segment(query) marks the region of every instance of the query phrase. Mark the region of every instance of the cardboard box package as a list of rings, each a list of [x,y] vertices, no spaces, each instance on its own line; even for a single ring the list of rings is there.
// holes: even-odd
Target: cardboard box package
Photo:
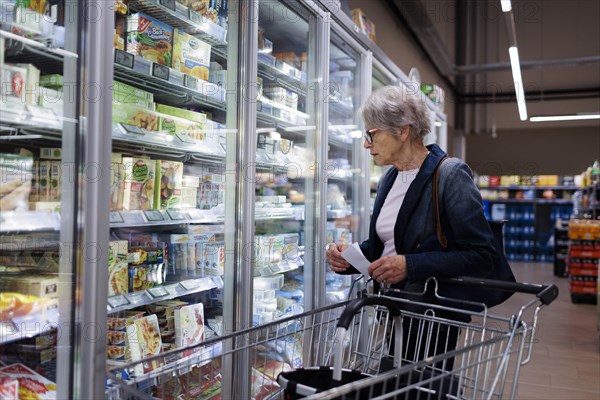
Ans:
[[[147,158],[129,157],[123,157],[124,175],[124,185],[123,210],[150,210],[155,208],[154,197],[155,174],[156,166],[156,162]]]
[[[375,25],[364,13],[361,9],[358,8],[351,10],[352,18],[354,22],[364,34],[366,34],[374,43],[376,40],[376,30]]]
[[[203,80],[208,82],[210,70],[210,65],[211,45],[206,43],[201,40],[190,35],[177,28],[174,33],[174,49],[173,68],[181,72]]]
[[[109,259],[108,263],[109,275],[109,280],[108,295],[110,296],[128,293],[129,281],[127,257],[128,255],[128,241],[124,240],[118,241],[109,241]]]
[[[174,28],[143,13],[139,12],[128,17],[127,22],[127,52],[140,56],[148,60],[168,67],[172,67],[173,49],[173,42]]]
[[[173,209],[180,208],[181,202],[181,192],[183,176],[183,163],[174,161],[157,160],[156,171],[156,184],[155,201],[158,209]]]

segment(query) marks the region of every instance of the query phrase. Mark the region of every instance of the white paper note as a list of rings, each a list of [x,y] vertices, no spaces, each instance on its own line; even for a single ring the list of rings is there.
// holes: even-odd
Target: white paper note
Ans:
[[[343,258],[347,261],[354,267],[363,275],[367,278],[369,277],[368,268],[371,263],[366,259],[361,250],[358,243],[354,241],[354,243],[346,248],[341,254]]]

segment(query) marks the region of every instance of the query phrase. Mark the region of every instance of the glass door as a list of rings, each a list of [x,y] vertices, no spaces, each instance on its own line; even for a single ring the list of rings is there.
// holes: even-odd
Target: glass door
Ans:
[[[362,85],[368,78],[365,74],[369,67],[368,62],[370,58],[367,53],[352,45],[352,41],[332,31],[329,52],[328,123],[327,190],[327,210],[326,243],[351,244],[365,239],[361,226],[369,222],[363,219],[366,214],[362,198],[368,172],[365,167],[366,154],[362,147],[363,143],[362,122],[358,113],[365,91]],[[326,273],[326,283],[327,303],[336,303],[347,298],[352,284],[353,276],[338,275],[328,269]]]
[[[257,138],[255,196],[255,237],[252,324],[259,325],[303,311],[311,300],[311,282],[307,278],[314,268],[311,254],[314,235],[313,225],[315,184],[319,172],[315,158],[316,124],[316,105],[313,91],[315,79],[314,67],[316,47],[311,45],[315,32],[315,17],[301,3],[281,1],[259,1],[257,72],[258,100],[256,104],[256,132]]]
[[[220,394],[223,382],[221,348],[203,344],[233,330],[230,315],[224,315],[224,296],[229,289],[224,283],[233,270],[232,259],[235,253],[232,225],[235,221],[227,212],[227,205],[236,201],[235,186],[236,175],[235,142],[238,135],[236,117],[237,99],[229,95],[237,93],[237,63],[235,51],[230,52],[230,42],[236,40],[235,32],[228,36],[229,15],[237,16],[237,2],[130,0],[116,2],[114,13],[114,79],[112,91],[112,144],[110,199],[110,235],[108,269],[106,362],[110,370],[107,397],[119,398],[125,393],[162,398],[192,398],[200,380],[207,393]],[[205,361],[208,356],[215,357],[209,365]]]
[[[76,2],[62,1],[2,1],[0,12],[0,212],[0,369],[2,398],[75,398],[77,394],[74,359],[80,356],[75,327],[78,313],[77,289],[81,259],[78,255],[83,247],[79,229],[81,223],[80,184],[83,180],[83,158],[78,152],[85,127],[79,126],[81,97],[79,74],[84,62],[77,49],[77,36],[81,26],[81,5]]]

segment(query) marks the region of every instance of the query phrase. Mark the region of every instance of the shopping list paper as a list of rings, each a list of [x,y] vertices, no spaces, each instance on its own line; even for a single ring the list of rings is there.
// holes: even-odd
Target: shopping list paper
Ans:
[[[368,268],[371,263],[366,259],[361,250],[358,243],[356,242],[346,248],[341,254],[343,258],[347,261],[354,267],[363,275],[366,277],[369,277]]]

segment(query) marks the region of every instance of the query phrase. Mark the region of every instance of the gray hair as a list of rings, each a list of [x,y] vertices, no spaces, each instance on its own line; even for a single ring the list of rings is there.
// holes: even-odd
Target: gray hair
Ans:
[[[430,115],[425,103],[415,91],[416,90],[402,86],[385,86],[372,93],[360,109],[366,130],[367,129],[377,128],[387,130],[395,130],[401,127],[409,125],[412,127],[410,133],[413,140],[421,140],[430,132],[431,126]]]

